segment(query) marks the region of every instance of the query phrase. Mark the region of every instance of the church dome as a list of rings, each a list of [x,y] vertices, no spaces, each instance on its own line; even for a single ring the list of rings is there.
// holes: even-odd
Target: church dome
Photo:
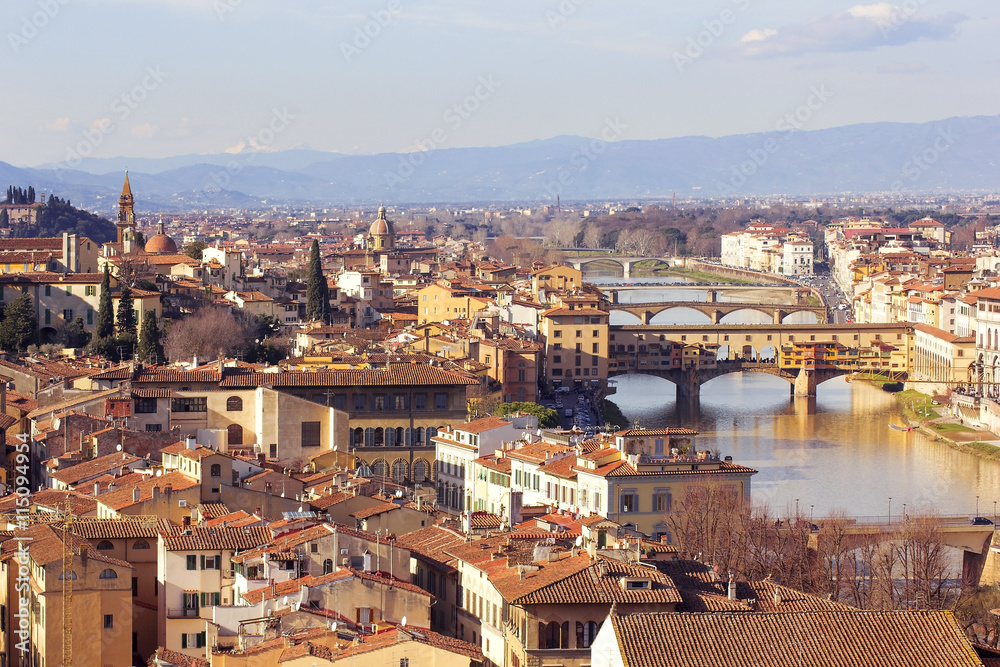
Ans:
[[[176,243],[168,236],[164,232],[163,221],[158,222],[158,233],[149,239],[145,244],[144,249],[146,253],[155,254],[167,254],[176,253],[178,250]]]
[[[386,219],[386,211],[384,206],[379,208],[377,219],[370,226],[369,234],[375,236],[385,236],[393,233],[392,223]]]

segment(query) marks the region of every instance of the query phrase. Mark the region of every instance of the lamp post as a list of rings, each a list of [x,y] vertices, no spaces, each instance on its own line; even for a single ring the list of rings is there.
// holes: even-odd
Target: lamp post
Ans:
[[[902,510],[902,521],[907,521],[906,507],[906,503],[903,503]]]
[[[813,513],[814,505],[812,504],[810,504],[810,523],[812,523],[813,519]]]
[[[795,500],[795,515],[797,519],[799,515],[799,500],[797,497]]]
[[[891,503],[892,499],[890,496],[888,499],[888,524],[891,524]]]
[[[980,497],[978,494],[976,497],[976,517],[978,518],[980,515]]]

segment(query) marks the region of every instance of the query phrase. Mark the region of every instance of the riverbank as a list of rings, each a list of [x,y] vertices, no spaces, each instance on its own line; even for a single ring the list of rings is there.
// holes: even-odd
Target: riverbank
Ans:
[[[963,419],[951,416],[946,406],[940,405],[930,396],[914,390],[907,390],[894,393],[903,420],[907,425],[918,429],[933,440],[946,444],[951,448],[989,461],[1000,461],[1000,437],[990,431],[966,425]]]

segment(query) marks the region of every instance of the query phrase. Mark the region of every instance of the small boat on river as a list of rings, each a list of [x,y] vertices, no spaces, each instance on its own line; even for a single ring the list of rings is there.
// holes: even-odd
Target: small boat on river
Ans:
[[[891,429],[899,431],[910,431],[914,430],[914,426],[906,426],[898,425],[890,422],[889,426]]]

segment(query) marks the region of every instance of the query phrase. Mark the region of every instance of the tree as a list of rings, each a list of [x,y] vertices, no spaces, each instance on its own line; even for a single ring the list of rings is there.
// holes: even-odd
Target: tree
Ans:
[[[528,402],[514,402],[499,404],[494,411],[494,415],[498,417],[505,417],[519,412],[536,415],[539,421],[539,427],[544,428],[550,428],[558,426],[560,422],[558,414],[555,410],[547,408],[536,403]]]
[[[183,252],[190,257],[199,261],[202,261],[202,254],[203,250],[209,247],[208,244],[202,241],[195,241],[184,247]]]
[[[325,276],[323,274],[318,240],[314,239],[311,248],[307,276],[307,318],[312,321],[318,321],[327,322],[329,314],[329,291]]]
[[[161,340],[161,333],[157,321],[155,311],[151,310],[147,310],[144,316],[139,336],[138,346],[136,356],[140,361],[153,363],[166,358]]]
[[[163,346],[171,360],[188,359],[195,357],[212,360],[220,354],[231,355],[244,352],[248,346],[244,329],[236,319],[226,308],[206,307],[187,317],[172,324],[163,338]]]
[[[22,351],[36,342],[37,321],[30,295],[25,291],[16,299],[7,304],[3,310],[3,320],[0,324],[0,342],[4,349]]]
[[[9,221],[9,215],[5,207],[4,209],[0,210],[0,228],[5,228],[9,227],[10,222]]]
[[[77,317],[65,326],[63,335],[65,346],[71,348],[82,348],[86,347],[90,339],[90,334],[86,331],[82,317]]]
[[[134,309],[134,301],[132,295],[131,289],[127,284],[122,283],[120,293],[117,316],[117,333],[121,335],[127,335],[135,337],[137,332],[137,326]]]
[[[95,334],[96,339],[110,338],[114,332],[114,319],[109,270],[106,264],[102,279],[97,320]]]

